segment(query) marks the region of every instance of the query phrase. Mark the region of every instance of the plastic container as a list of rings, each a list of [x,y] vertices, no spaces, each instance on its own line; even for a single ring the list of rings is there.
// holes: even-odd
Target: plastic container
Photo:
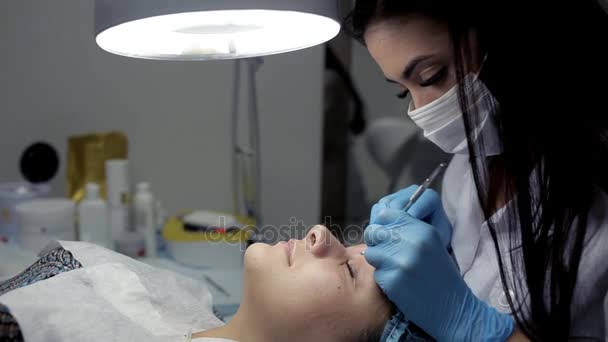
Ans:
[[[255,223],[251,219],[244,217],[239,217],[234,220],[240,224],[241,228],[235,231],[228,232],[214,231],[187,231],[184,227],[184,223],[180,218],[172,217],[167,222],[163,231],[163,236],[167,244],[167,251],[173,259],[182,264],[191,267],[221,269],[234,269],[242,267],[244,254],[251,232],[246,226],[252,227]],[[215,213],[219,216],[228,216],[230,221],[230,215]]]
[[[157,251],[160,253],[164,253],[167,249],[165,240],[163,236],[163,230],[168,218],[168,215],[161,202],[157,198],[155,205],[155,223],[157,246]]]
[[[155,202],[154,197],[150,190],[150,184],[143,182],[137,185],[137,190],[134,199],[135,223],[136,231],[140,232],[143,234],[145,242],[145,252],[147,257],[155,257],[157,254],[156,219],[155,214]]]
[[[55,240],[76,240],[75,217],[76,207],[75,203],[69,200],[56,198],[58,199],[41,199],[25,202],[20,204],[16,207],[17,219],[20,228],[18,234],[20,245],[25,249],[37,252],[41,250],[49,243]]]
[[[93,183],[86,184],[86,193],[85,197],[81,202],[78,208],[78,216],[80,240],[93,243],[113,250],[114,245],[110,231],[109,220],[109,212],[106,202],[100,198],[98,185]]]
[[[129,164],[127,160],[108,160],[105,167],[107,190],[107,200],[110,218],[109,221],[112,237],[115,241],[123,234],[127,232],[132,232],[135,228],[132,221],[131,212],[131,202],[132,200],[130,191],[129,168]]]
[[[126,232],[117,237],[116,242],[116,251],[132,258],[140,258],[145,256],[145,242],[143,236],[138,232]]]
[[[18,246],[18,235],[19,227],[16,214],[16,206],[24,202],[47,197],[51,188],[47,185],[34,185],[24,182],[10,183],[0,184],[0,242],[4,242],[14,246]]]
[[[109,207],[122,205],[124,201],[124,194],[130,194],[129,167],[128,160],[107,160],[105,170],[106,174],[107,194],[108,203]]]

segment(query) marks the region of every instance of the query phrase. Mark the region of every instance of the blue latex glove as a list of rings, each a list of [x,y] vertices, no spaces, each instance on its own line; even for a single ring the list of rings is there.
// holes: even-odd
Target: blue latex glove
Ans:
[[[427,189],[411,207],[407,212],[413,217],[428,223],[436,228],[444,245],[449,248],[452,235],[452,226],[443,209],[440,197],[433,189]],[[397,209],[403,209],[418,188],[418,185],[413,185],[407,188],[383,198],[372,208],[370,219],[370,224],[385,225],[389,224],[397,220],[403,212],[400,210],[397,211],[393,210],[387,211],[386,208]]]
[[[385,225],[373,224],[365,230],[365,241],[368,246],[365,256],[368,262],[377,269],[374,274],[377,283],[388,297],[408,319],[439,341],[506,341],[513,333],[514,323],[509,315],[500,313],[476,297],[464,281],[448,253],[438,231],[432,226],[411,216],[401,210],[389,208],[379,203],[387,218],[390,214],[394,221]]]

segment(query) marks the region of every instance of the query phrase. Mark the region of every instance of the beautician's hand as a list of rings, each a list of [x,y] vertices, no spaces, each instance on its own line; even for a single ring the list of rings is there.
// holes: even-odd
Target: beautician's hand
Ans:
[[[372,224],[365,231],[365,241],[368,246],[365,255],[368,262],[377,269],[374,274],[377,283],[392,302],[396,304],[404,316],[439,341],[505,341],[511,336],[514,326],[513,320],[509,315],[500,313],[476,297],[464,281],[448,253],[437,229],[430,225],[411,216],[401,210],[389,208],[379,203],[385,215],[392,215],[393,221],[386,225]]]
[[[452,235],[452,227],[443,209],[440,197],[434,190],[427,189],[408,211],[410,215],[431,225],[436,228],[445,247],[449,247]],[[397,219],[402,212],[400,211],[388,211],[383,209],[389,208],[394,209],[403,209],[406,205],[411,197],[417,189],[419,185],[414,185],[395,193],[381,199],[372,209],[370,219],[370,224],[385,225],[392,223]]]

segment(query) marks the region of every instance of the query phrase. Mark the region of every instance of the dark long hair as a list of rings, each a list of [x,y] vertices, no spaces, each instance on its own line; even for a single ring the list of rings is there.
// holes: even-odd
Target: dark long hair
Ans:
[[[588,212],[598,193],[608,191],[608,86],[608,17],[596,0],[543,1],[431,0],[358,0],[347,22],[353,34],[361,40],[369,25],[376,21],[417,14],[448,23],[453,45],[457,79],[462,81],[476,61],[486,57],[479,77],[498,101],[494,115],[503,152],[500,156],[484,158],[475,146],[483,146],[483,140],[469,143],[469,154],[480,204],[487,220],[497,253],[502,283],[506,293],[508,288],[514,289],[516,296],[507,296],[519,328],[531,339],[550,341],[567,340],[571,334],[572,304],[587,231]],[[471,100],[461,86],[459,96],[469,142],[473,140],[472,129],[479,120],[475,107],[468,106]],[[500,222],[494,223],[488,219],[496,212],[500,197],[514,200]],[[475,39],[479,50],[470,49],[471,39]]]

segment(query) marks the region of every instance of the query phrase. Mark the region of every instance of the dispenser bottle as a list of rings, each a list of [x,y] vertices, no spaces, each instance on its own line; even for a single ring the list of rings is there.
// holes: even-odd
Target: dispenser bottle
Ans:
[[[106,202],[99,196],[99,185],[92,183],[86,184],[86,195],[79,205],[78,212],[80,240],[97,244],[104,247],[113,249],[113,241],[108,220],[108,208]]]
[[[135,223],[136,231],[144,235],[145,243],[145,252],[147,257],[155,257],[157,253],[156,221],[155,212],[155,202],[154,197],[150,190],[150,184],[143,182],[137,185],[137,189],[134,200],[135,218]]]

